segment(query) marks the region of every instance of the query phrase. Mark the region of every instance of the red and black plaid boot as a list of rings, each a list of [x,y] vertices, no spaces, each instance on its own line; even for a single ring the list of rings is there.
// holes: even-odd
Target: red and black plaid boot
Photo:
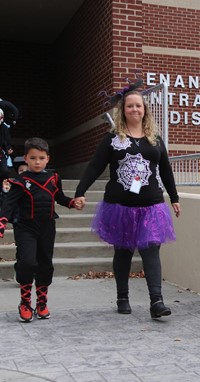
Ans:
[[[36,293],[37,297],[36,306],[34,313],[38,319],[46,319],[50,318],[50,313],[47,306],[47,300],[48,286],[36,286]]]
[[[27,284],[23,285],[20,285],[21,293],[21,301],[18,307],[19,311],[19,320],[23,322],[31,322],[33,319],[33,310],[31,306],[31,296],[32,284]]]

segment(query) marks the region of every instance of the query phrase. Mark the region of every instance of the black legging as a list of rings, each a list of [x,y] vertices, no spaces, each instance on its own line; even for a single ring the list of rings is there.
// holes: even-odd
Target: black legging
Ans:
[[[142,259],[144,271],[149,292],[151,303],[153,303],[161,299],[162,299],[161,284],[161,266],[159,252],[160,246],[153,245],[148,248],[139,250]],[[119,249],[115,248],[115,251],[113,261],[113,269],[115,276],[117,288],[117,298],[128,298],[129,288],[128,284],[129,282],[129,275],[131,267],[131,263],[134,252],[127,249]]]
[[[15,267],[16,273],[16,279],[21,285],[28,284],[32,284],[34,278],[36,286],[49,286],[52,281],[53,273],[54,269],[52,261],[55,237],[55,220],[51,219],[44,220],[40,219],[40,221],[34,220],[26,221],[25,223],[19,222],[15,225],[15,238],[17,249],[17,262]]]

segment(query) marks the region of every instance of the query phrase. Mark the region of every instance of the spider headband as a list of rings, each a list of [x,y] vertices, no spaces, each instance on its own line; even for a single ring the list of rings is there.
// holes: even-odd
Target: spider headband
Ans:
[[[140,88],[141,90],[141,85],[142,87],[143,83],[142,79],[138,79],[135,83],[131,83],[128,79],[129,85],[117,91],[114,95],[110,96],[105,92],[107,91],[102,91],[98,94],[100,95],[104,95],[107,97],[107,101],[104,104],[104,106],[110,106],[114,107],[114,106],[118,101],[124,97],[126,93],[136,90]]]

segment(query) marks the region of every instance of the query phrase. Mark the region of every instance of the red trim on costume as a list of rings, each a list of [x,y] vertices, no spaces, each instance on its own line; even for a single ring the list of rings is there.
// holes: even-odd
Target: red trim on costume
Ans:
[[[37,186],[46,191],[53,197],[54,197],[54,196],[58,190],[57,184],[55,181],[55,190],[56,191],[52,192],[48,189],[46,187],[52,180],[53,179],[55,178],[54,174],[52,177],[50,177],[44,185],[42,185],[36,181],[31,178],[23,176],[23,179],[28,180],[32,183],[36,184]]]
[[[3,218],[0,218],[0,229],[3,229],[1,228],[6,229],[6,224],[8,221],[9,220],[5,217],[1,217]]]
[[[1,217],[0,220],[1,224],[4,219],[5,221],[5,225],[8,221],[9,220],[5,217]]]
[[[55,195],[58,191],[57,182],[58,178],[58,174],[56,173],[50,177],[44,184],[45,185],[42,185],[36,181],[31,178],[24,176],[23,177],[24,180],[27,180],[36,185],[41,189],[47,192],[51,195],[52,199],[51,206],[51,215],[50,213],[51,218],[52,218],[54,214],[55,196]],[[55,188],[54,192],[52,192],[47,188],[48,184],[50,184],[54,178],[55,182]],[[31,198],[32,204],[31,202],[32,208],[31,216],[34,217],[34,213],[33,202],[34,201],[31,194],[29,195],[26,188],[24,187],[25,192],[27,192],[27,193]]]
[[[6,229],[6,224],[8,221],[9,220],[5,217],[1,217],[0,220],[0,230],[4,231],[2,232],[0,232],[0,237],[3,238],[4,237],[4,233],[5,229]]]
[[[24,190],[25,189],[24,185],[18,181],[17,181],[13,179],[9,179],[11,178],[8,179],[9,183],[21,186]]]
[[[31,218],[34,218],[34,200],[32,195],[25,187],[24,189],[26,194],[30,197],[31,201]]]
[[[12,184],[21,186],[26,194],[30,197],[31,201],[31,218],[34,218],[34,202],[32,194],[30,193],[23,183],[20,182],[15,180],[9,179],[9,182]],[[31,181],[32,180],[27,178],[27,180]]]
[[[69,203],[69,208],[76,206],[75,205],[75,199],[72,199]]]

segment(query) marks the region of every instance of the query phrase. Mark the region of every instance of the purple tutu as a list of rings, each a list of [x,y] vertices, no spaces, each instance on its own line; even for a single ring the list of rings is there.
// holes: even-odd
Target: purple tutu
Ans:
[[[158,245],[172,241],[176,239],[170,210],[166,202],[146,207],[129,207],[118,204],[112,204],[102,201],[98,205],[92,223],[92,231],[96,233],[103,240],[119,248],[126,248],[134,250],[136,248],[140,249],[149,247],[149,246],[154,244]]]

